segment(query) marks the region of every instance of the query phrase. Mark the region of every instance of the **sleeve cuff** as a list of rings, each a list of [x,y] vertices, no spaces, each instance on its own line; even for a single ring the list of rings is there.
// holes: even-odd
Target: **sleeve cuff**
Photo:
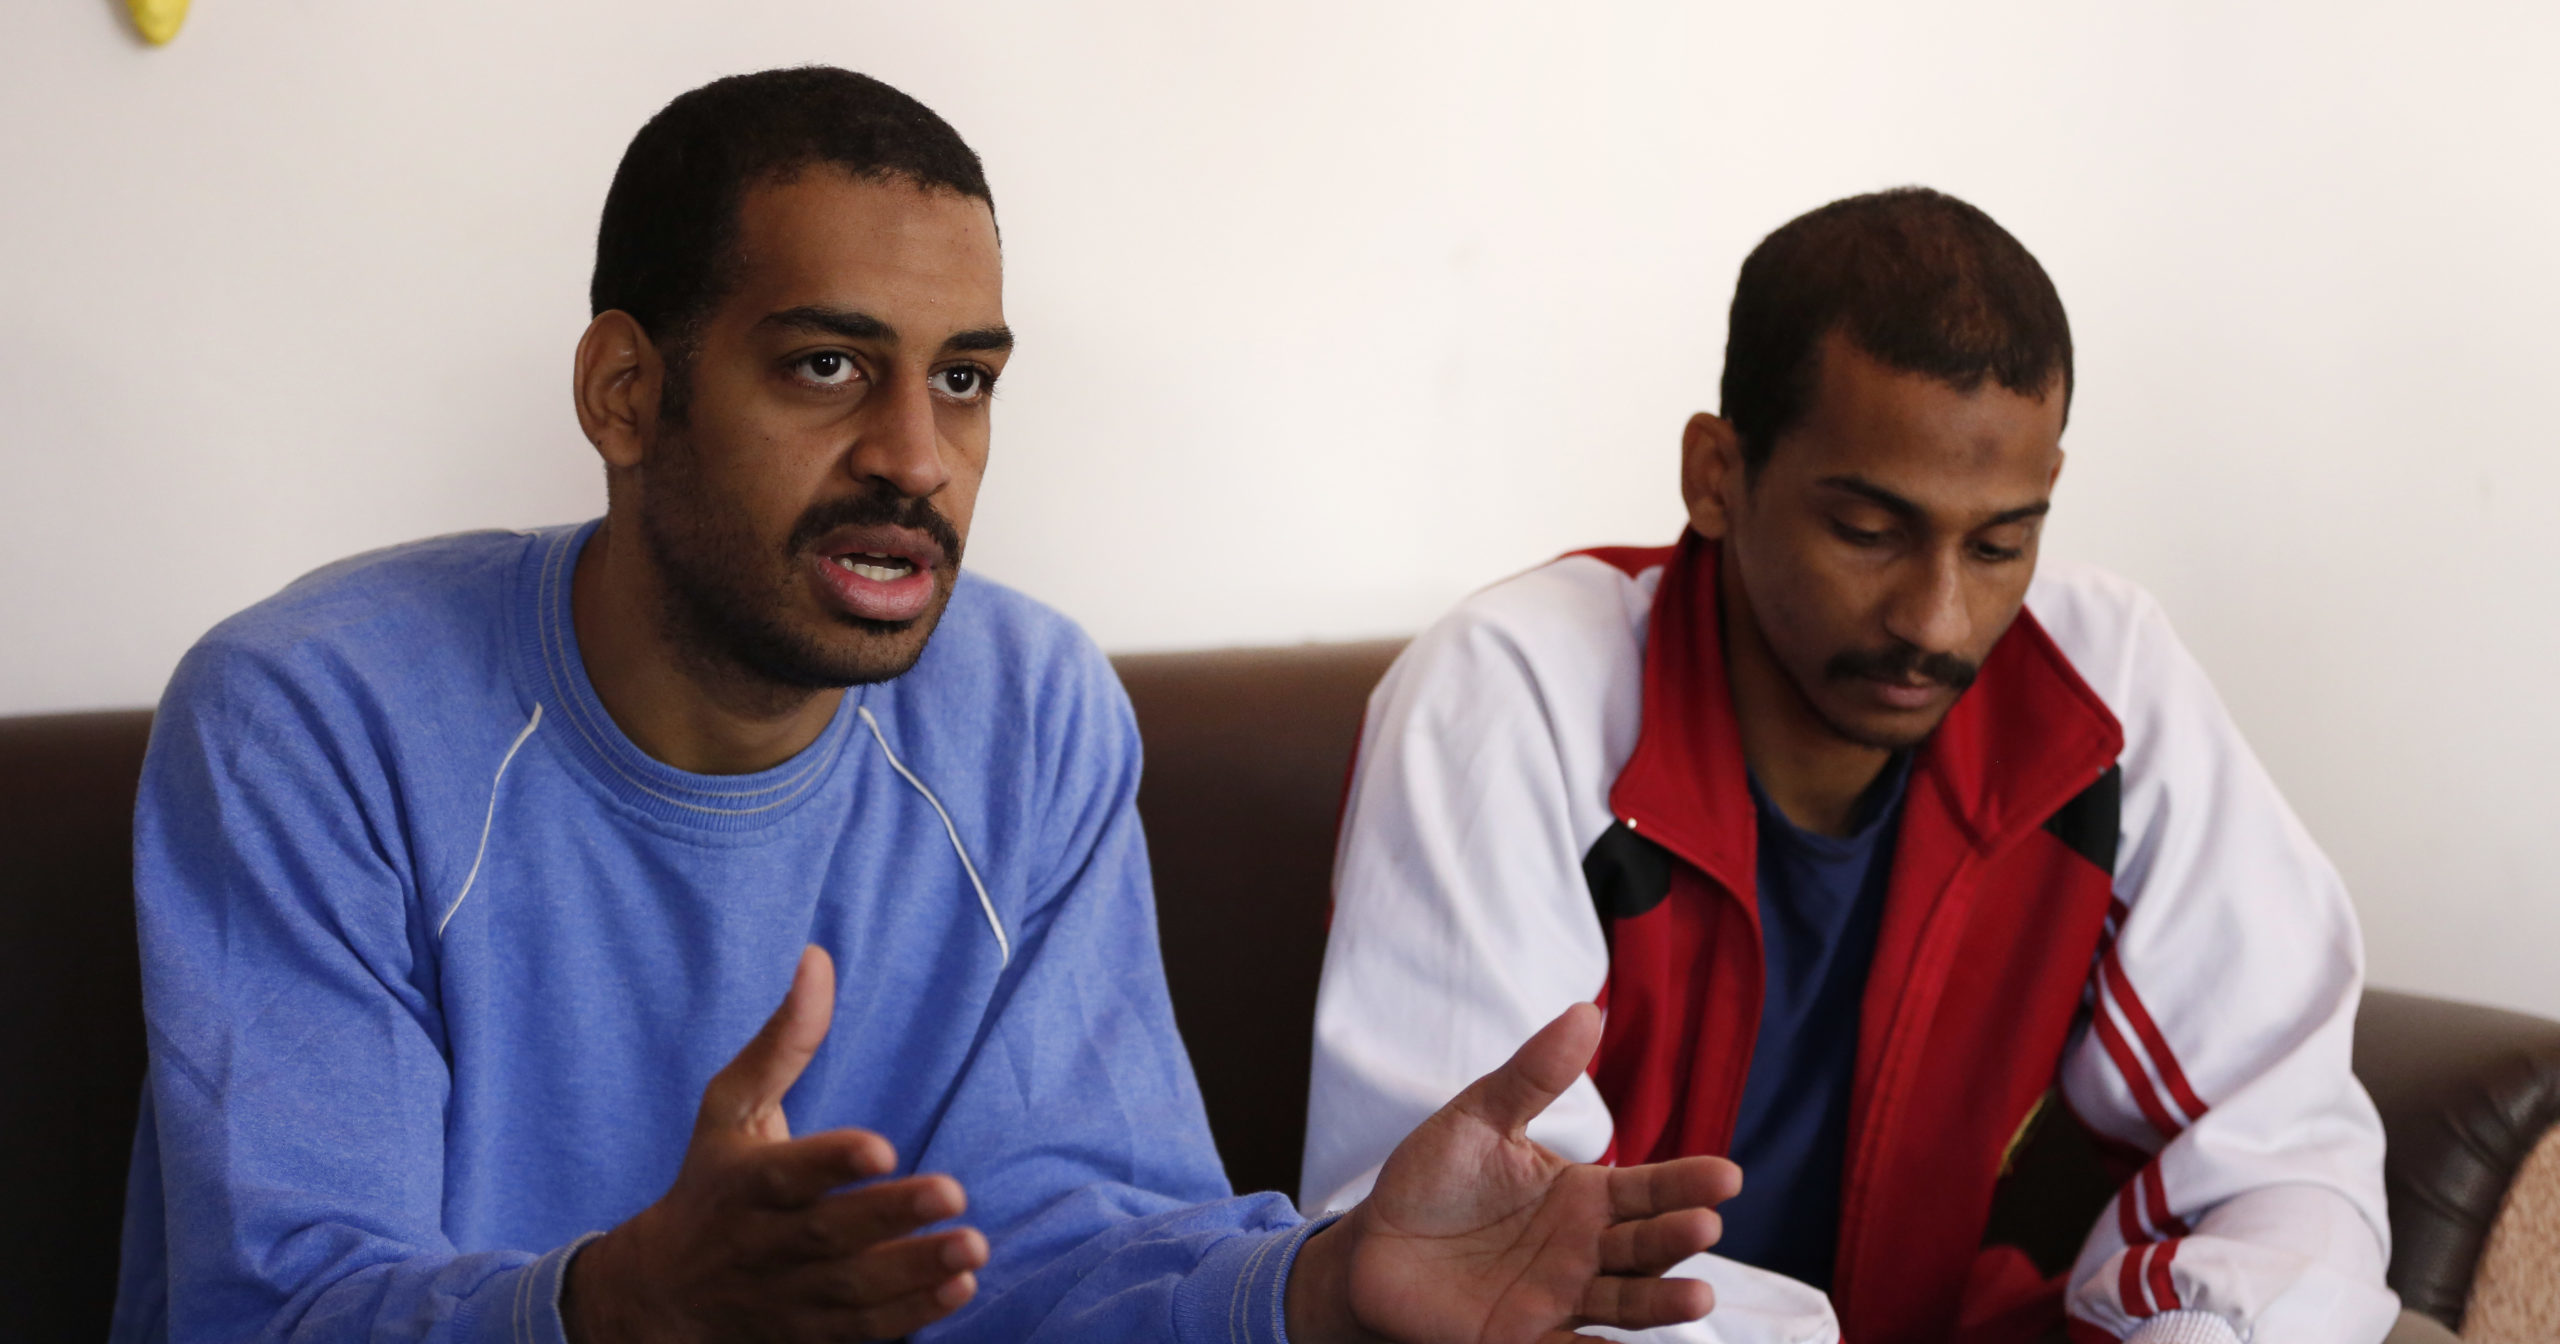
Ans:
[[[1307,1238],[1338,1219],[1337,1214],[1274,1232],[1235,1235],[1219,1241],[1185,1278],[1176,1302],[1175,1333],[1179,1340],[1207,1344],[1286,1344],[1286,1288],[1295,1257]]]
[[[2213,1313],[2193,1310],[2174,1310],[2146,1318],[2126,1339],[2125,1344],[2240,1344],[2240,1337],[2226,1319]]]
[[[561,1306],[568,1266],[581,1249],[602,1234],[591,1232],[536,1259],[521,1270],[511,1301],[509,1340],[514,1344],[568,1344]]]

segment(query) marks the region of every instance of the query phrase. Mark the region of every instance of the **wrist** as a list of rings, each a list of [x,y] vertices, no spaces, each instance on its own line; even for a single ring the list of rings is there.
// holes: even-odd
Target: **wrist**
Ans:
[[[1285,1293],[1286,1326],[1290,1344],[1384,1344],[1382,1338],[1362,1329],[1351,1306],[1352,1261],[1360,1236],[1357,1210],[1312,1233],[1299,1247],[1291,1265]]]
[[[563,1273],[559,1309],[563,1330],[569,1344],[650,1344],[642,1326],[649,1314],[636,1310],[627,1288],[636,1277],[622,1272],[629,1235],[622,1227],[589,1240],[574,1253]]]

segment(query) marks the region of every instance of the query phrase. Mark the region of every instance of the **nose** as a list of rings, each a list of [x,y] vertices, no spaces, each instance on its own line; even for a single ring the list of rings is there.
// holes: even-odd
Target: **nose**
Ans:
[[[1964,589],[1962,556],[1952,547],[1920,557],[1893,594],[1885,617],[1888,634],[1925,653],[1959,653],[1968,646],[1972,620]]]
[[[951,477],[942,452],[933,395],[921,371],[909,376],[888,377],[866,401],[857,428],[857,436],[846,458],[846,469],[858,482],[879,482],[905,498],[929,497],[944,487]]]

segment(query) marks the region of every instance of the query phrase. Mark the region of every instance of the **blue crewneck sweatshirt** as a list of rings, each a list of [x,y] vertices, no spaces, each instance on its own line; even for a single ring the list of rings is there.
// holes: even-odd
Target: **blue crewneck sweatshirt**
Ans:
[[[136,817],[136,886],[151,1061],[128,1197],[116,1340],[561,1341],[557,1286],[575,1245],[655,1201],[676,1175],[703,1086],[774,1011],[806,942],[833,954],[839,988],[831,1034],[784,1102],[794,1133],[861,1125],[895,1143],[903,1170],[954,1174],[992,1248],[977,1299],[920,1341],[1279,1340],[1285,1273],[1308,1228],[1278,1195],[1229,1196],[1162,982],[1145,851],[1133,805],[1140,761],[1133,720],[1109,665],[1072,624],[1016,593],[965,575],[922,659],[906,676],[850,692],[825,732],[795,758],[755,775],[697,776],[654,761],[620,733],[588,685],[570,621],[569,576],[589,526],[441,538],[353,559],[313,574],[213,630],[180,664],[155,723]]]

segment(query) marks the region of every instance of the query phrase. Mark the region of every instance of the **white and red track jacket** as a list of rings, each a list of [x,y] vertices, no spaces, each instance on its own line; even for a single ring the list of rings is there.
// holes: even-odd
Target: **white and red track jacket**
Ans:
[[[2349,1068],[2362,948],[2341,881],[2285,804],[2151,598],[2111,575],[2048,566],[1969,690],[1915,757],[1861,1022],[1831,1311],[1853,1344],[2032,1341],[2068,1322],[2074,1341],[2370,1344],[2392,1326],[2379,1118]],[[1757,1030],[1762,972],[1754,890],[1756,823],[1722,664],[1714,548],[1691,537],[1678,547],[1573,554],[1477,594],[1412,643],[1372,696],[1346,807],[1318,1013],[1303,1196],[1311,1210],[1356,1202],[1397,1140],[1571,1002],[1597,999],[1608,1015],[1594,1066],[1530,1131],[1572,1160],[1638,1162],[1726,1150]],[[1985,1243],[1996,1187],[2025,1125],[2057,1090],[2071,1115],[2122,1161],[2123,1183],[2066,1273],[2048,1278],[2017,1247]],[[1707,1322],[1644,1336],[1667,1341],[1821,1341],[1833,1330],[1821,1293],[1705,1255],[1680,1268],[1717,1284],[1724,1307]]]

